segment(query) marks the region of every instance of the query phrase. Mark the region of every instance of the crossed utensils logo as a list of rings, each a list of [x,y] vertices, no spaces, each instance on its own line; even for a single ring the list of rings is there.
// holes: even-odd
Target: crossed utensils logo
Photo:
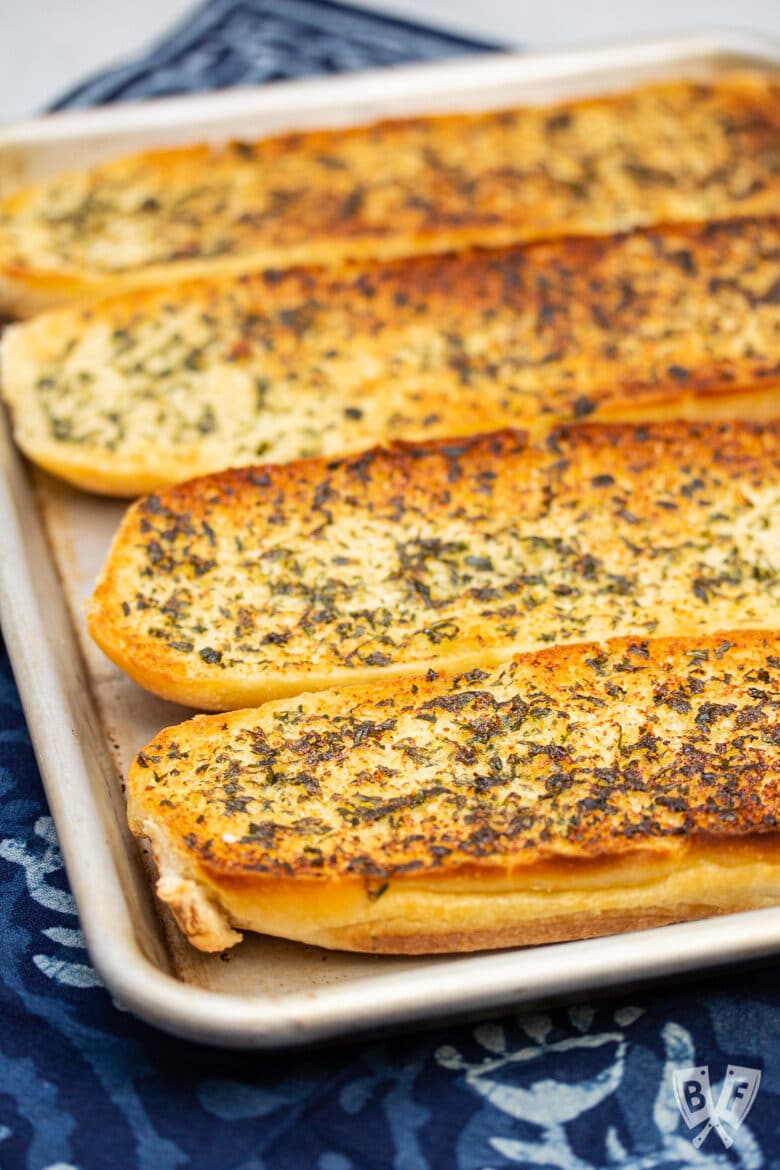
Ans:
[[[726,1075],[715,1108],[713,1104],[708,1065],[700,1065],[673,1071],[673,1086],[678,1107],[688,1129],[694,1129],[705,1121],[705,1126],[692,1140],[694,1147],[698,1150],[714,1128],[727,1150],[733,1145],[734,1139],[724,1127],[724,1122],[735,1130],[741,1126],[753,1106],[761,1081],[761,1070],[728,1064]]]

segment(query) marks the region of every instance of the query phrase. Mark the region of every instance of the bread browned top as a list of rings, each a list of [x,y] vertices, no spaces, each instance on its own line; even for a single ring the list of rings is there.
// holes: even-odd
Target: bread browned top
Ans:
[[[381,884],[391,878],[428,873],[443,875],[478,870],[513,871],[548,861],[596,861],[654,850],[673,852],[696,838],[713,837],[724,845],[747,837],[777,834],[780,812],[780,639],[776,633],[735,632],[708,638],[631,639],[555,648],[517,657],[493,672],[478,670],[456,677],[431,672],[427,677],[316,694],[218,716],[202,716],[160,733],[138,756],[129,776],[131,820],[159,825],[175,848],[194,859],[204,874],[258,885],[265,878],[330,881],[363,875]]]
[[[198,146],[144,154],[112,161],[88,171],[60,176],[19,192],[0,206],[0,277],[5,278],[6,307],[17,308],[108,289],[167,282],[178,273],[234,270],[252,265],[334,261],[357,255],[390,256],[450,248],[476,242],[496,244],[570,234],[602,234],[650,223],[714,219],[776,210],[779,189],[780,102],[777,83],[761,75],[730,75],[708,83],[664,82],[621,94],[547,106],[389,121],[355,128],[296,133],[217,148]]]
[[[389,438],[423,439],[511,425],[536,428],[567,420],[619,417],[653,418],[663,411],[707,417],[715,404],[728,398],[736,415],[752,409],[752,392],[780,393],[780,217],[681,228],[664,228],[603,240],[564,240],[539,245],[384,263],[360,263],[341,270],[275,272],[125,296],[84,311],[57,312],[10,331],[3,345],[3,393],[13,410],[17,440],[31,458],[83,487],[130,495],[228,466],[358,450]]]
[[[545,444],[531,446],[516,432],[371,451],[360,456],[233,471],[183,484],[136,503],[123,521],[93,599],[88,624],[99,645],[139,682],[168,698],[209,709],[227,709],[286,694],[452,664],[457,670],[499,661],[516,649],[625,634],[676,633],[777,625],[780,578],[780,424],[668,424],[645,427],[584,425],[553,433]]]

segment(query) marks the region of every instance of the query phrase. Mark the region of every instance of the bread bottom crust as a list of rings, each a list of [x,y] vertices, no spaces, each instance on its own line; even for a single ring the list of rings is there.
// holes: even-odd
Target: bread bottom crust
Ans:
[[[156,891],[194,947],[215,952],[240,942],[245,929],[332,949],[383,954],[424,954],[464,952],[541,944],[596,937],[780,904],[780,842],[766,838],[734,842],[671,840],[607,862],[548,862],[508,872],[487,871],[443,877],[434,873],[389,879],[324,881],[207,873],[176,849],[161,825],[149,820],[132,824],[133,829],[149,838],[160,875]]]
[[[559,917],[536,923],[528,923],[496,930],[475,928],[467,931],[415,936],[387,933],[375,937],[334,935],[329,942],[318,944],[330,948],[381,954],[415,954],[460,953],[538,945],[591,938],[642,930],[678,922],[699,919],[758,907],[750,904],[714,909],[709,906],[690,904],[666,912],[592,911],[587,919],[579,915]]]

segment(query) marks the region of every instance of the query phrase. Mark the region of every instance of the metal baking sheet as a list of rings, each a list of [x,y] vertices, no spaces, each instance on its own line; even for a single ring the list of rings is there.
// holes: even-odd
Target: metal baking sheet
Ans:
[[[5,418],[0,419],[0,612],[5,635],[92,960],[115,999],[146,1020],[177,1035],[224,1046],[258,1048],[297,1045],[353,1033],[606,989],[613,986],[780,952],[780,907],[599,939],[463,957],[397,957],[349,955],[256,935],[222,957],[201,955],[186,943],[153,898],[148,862],[126,828],[122,782],[131,758],[160,728],[183,719],[189,712],[149,696],[113,667],[87,637],[83,607],[124,507],[119,503],[85,495],[29,468],[13,448]],[[780,45],[746,34],[713,33],[559,53],[513,54],[300,82],[49,117],[0,130],[0,190],[144,147],[370,120],[380,116],[536,102],[625,87],[660,76],[704,78],[728,68],[780,69]]]

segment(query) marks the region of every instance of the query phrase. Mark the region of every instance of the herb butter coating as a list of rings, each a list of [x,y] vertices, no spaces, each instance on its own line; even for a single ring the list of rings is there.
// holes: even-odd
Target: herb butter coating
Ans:
[[[131,507],[116,538],[91,602],[88,627],[99,645],[140,684],[171,700],[218,711],[298,692],[442,667],[464,670],[502,660],[514,650],[614,636],[706,632],[729,627],[777,627],[780,593],[780,424],[666,423],[647,427],[587,425],[562,429],[535,446],[514,432],[373,450],[358,456],[231,471],[196,480],[143,499]]]
[[[2,392],[12,408],[17,441],[32,459],[83,488],[132,495],[220,468],[361,450],[388,439],[420,440],[516,425],[539,431],[561,421],[627,418],[746,416],[777,414],[780,397],[780,217],[683,228],[665,228],[601,240],[564,240],[539,245],[322,270],[277,271],[132,295],[84,310],[54,313],[8,332],[3,347]]]
[[[668,81],[622,93],[549,106],[404,119],[345,129],[318,130],[214,147],[200,145],[121,158],[87,171],[62,175],[16,193],[0,205],[0,304],[7,312],[26,313],[56,302],[210,273],[293,263],[329,263],[356,256],[386,257],[452,249],[474,243],[496,245],[573,234],[605,234],[659,222],[703,221],[776,210],[780,185],[780,91],[775,80],[746,72],[707,82]]]
[[[516,657],[494,670],[475,670],[455,677],[435,672],[404,681],[313,694],[225,715],[201,716],[160,733],[138,756],[129,777],[129,814],[134,831],[150,839],[161,870],[159,890],[194,943],[208,950],[234,943],[244,927],[349,949],[394,951],[457,950],[594,935],[780,902],[780,640],[776,633],[737,631],[704,638],[630,639],[557,647]]]

